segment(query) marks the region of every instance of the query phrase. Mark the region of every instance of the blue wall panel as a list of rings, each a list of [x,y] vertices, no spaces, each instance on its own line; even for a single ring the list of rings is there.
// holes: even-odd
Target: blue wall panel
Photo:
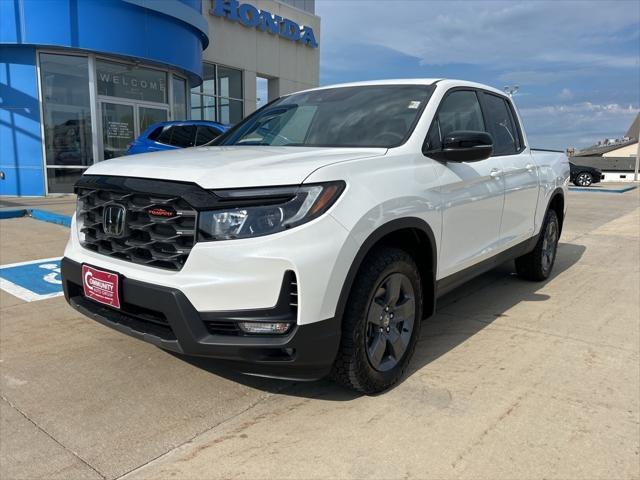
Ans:
[[[176,68],[186,73],[193,84],[199,83],[202,70],[201,53],[208,43],[207,21],[201,15],[201,0],[0,0],[0,43],[74,48],[142,59],[146,61]]]
[[[202,71],[202,51],[208,44],[207,22],[202,15],[202,0],[0,0],[0,169],[6,178],[0,181],[0,195],[41,195],[45,194],[36,68],[36,48],[70,48],[109,55],[133,58],[182,71],[187,75],[192,86],[200,83]]]
[[[35,48],[27,46],[0,46],[0,171],[4,172],[5,179],[0,181],[0,195],[44,195],[44,178],[41,141],[40,118],[35,60]]]

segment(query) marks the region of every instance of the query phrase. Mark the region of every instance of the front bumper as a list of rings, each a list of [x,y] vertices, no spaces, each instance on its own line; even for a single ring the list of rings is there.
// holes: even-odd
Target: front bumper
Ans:
[[[61,268],[65,298],[72,307],[89,317],[109,327],[167,350],[186,355],[209,357],[233,362],[235,367],[241,372],[282,378],[308,380],[322,378],[329,373],[338,349],[340,337],[339,321],[333,318],[304,325],[294,324],[290,332],[281,336],[240,335],[231,328],[234,322],[240,319],[248,319],[262,321],[281,321],[289,314],[280,302],[272,309],[246,311],[208,312],[199,312],[179,289],[152,284],[122,277],[121,309],[117,310],[97,303],[83,296],[81,272],[82,264],[65,257],[62,261]],[[283,293],[286,283],[286,275],[281,288],[280,298],[286,298],[287,292]]]

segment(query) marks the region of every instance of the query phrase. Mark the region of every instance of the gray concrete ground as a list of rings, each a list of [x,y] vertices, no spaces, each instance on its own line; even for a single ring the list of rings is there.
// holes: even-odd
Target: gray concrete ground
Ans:
[[[75,195],[67,194],[69,195],[53,195],[46,197],[4,197],[0,198],[0,210],[25,209],[42,209],[53,212],[68,215],[72,215],[75,210],[76,204]]]
[[[476,478],[554,478],[607,479],[640,478],[640,243],[639,190],[621,195],[570,193],[570,205],[553,278],[540,284],[517,280],[509,263],[480,277],[441,300],[438,314],[426,322],[407,378],[386,394],[368,397],[354,394],[325,381],[307,384],[245,377],[217,368],[215,362],[191,360],[175,356],[91,322],[69,309],[61,298],[27,303],[3,293],[0,297],[0,477],[4,479],[61,478]],[[28,219],[0,220],[1,263],[61,255],[67,229]]]

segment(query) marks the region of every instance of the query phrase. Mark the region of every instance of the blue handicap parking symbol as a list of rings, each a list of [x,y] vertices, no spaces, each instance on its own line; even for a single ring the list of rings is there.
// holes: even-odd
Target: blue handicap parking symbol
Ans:
[[[26,301],[32,301],[55,297],[62,294],[62,283],[60,273],[60,257],[51,258],[0,266],[0,288],[13,295]]]

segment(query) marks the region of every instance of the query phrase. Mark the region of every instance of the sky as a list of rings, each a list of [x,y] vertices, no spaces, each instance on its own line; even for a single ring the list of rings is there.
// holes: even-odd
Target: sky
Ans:
[[[501,89],[507,85],[519,85],[519,90],[514,99],[522,117],[530,143],[539,148],[586,147],[606,138],[622,138],[640,109],[640,0],[586,1],[543,1],[539,0],[487,2],[478,0],[456,1],[407,0],[316,0],[316,12],[321,18],[320,49],[320,85],[362,80],[423,77],[436,78],[455,78],[480,82]]]

